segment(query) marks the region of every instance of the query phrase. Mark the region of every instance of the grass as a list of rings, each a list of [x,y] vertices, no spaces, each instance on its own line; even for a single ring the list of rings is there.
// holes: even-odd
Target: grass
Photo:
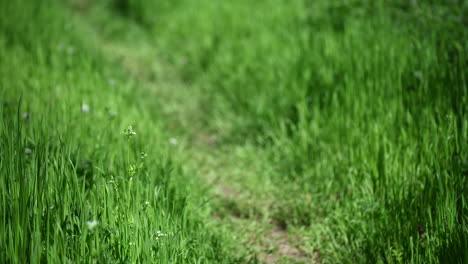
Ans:
[[[86,48],[67,19],[68,12],[56,2],[31,4],[21,7],[21,2],[3,3],[2,25],[8,26],[8,30],[28,33],[22,36],[2,33],[1,50],[2,62],[9,67],[2,67],[1,146],[1,207],[2,223],[0,228],[2,251],[0,263],[55,263],[84,262],[88,263],[143,262],[174,263],[224,261],[230,260],[219,245],[219,239],[206,232],[200,208],[203,201],[201,190],[191,187],[192,181],[173,156],[168,135],[163,132],[160,122],[152,118],[158,113],[157,103],[150,99],[141,102],[138,98],[153,98],[155,93],[139,90],[134,80],[126,78],[121,70]],[[121,133],[131,124],[136,134],[129,140]],[[6,23],[14,15],[28,17],[30,21],[17,18],[13,26]],[[36,24],[47,24],[51,27],[47,29],[30,25],[31,20]],[[146,152],[148,156],[143,160],[140,152]],[[83,103],[89,106],[89,111],[82,107]],[[93,221],[98,221],[97,226],[93,227]],[[131,169],[136,164],[138,169]]]
[[[49,0],[41,2],[10,1],[0,4],[0,114],[0,238],[2,263],[115,263],[449,263],[466,263],[468,257],[467,194],[468,157],[467,80],[468,47],[466,27],[468,7],[463,1],[254,1],[214,1],[204,0],[152,1],[108,0],[97,3],[84,0],[61,2]]]

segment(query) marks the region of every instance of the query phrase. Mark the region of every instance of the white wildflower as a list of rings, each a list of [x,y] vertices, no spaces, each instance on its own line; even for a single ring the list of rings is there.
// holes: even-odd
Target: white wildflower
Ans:
[[[167,236],[167,234],[163,233],[162,232],[158,230],[157,233],[157,235],[158,237]]]
[[[145,159],[148,155],[147,153],[143,152],[141,152],[141,159]]]
[[[178,144],[178,140],[175,138],[170,138],[169,141],[169,143],[173,145],[177,145]]]
[[[26,147],[24,150],[25,154],[32,154],[32,150],[31,149]]]
[[[132,126],[127,126],[129,127],[125,130],[124,131],[122,134],[124,134],[125,138],[126,136],[128,140],[129,139],[136,135],[137,133],[133,131],[133,130]]]
[[[81,106],[81,111],[84,113],[88,113],[90,110],[90,106],[86,104],[83,103]]]
[[[99,222],[95,220],[91,221],[87,221],[86,223],[89,230],[91,230],[95,228],[98,224]]]

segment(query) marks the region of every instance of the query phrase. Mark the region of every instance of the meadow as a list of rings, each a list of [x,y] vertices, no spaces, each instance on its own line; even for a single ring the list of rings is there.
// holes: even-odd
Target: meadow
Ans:
[[[456,263],[468,263],[468,2],[459,0],[260,0],[256,1],[172,0],[41,0],[0,0],[0,263]]]

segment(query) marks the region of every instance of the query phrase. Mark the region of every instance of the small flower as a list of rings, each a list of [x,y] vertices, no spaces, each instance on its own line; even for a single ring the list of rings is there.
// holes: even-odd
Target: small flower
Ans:
[[[91,221],[87,221],[86,223],[88,228],[88,230],[92,230],[97,226],[99,222],[95,220]]]
[[[90,106],[86,104],[83,103],[81,106],[81,111],[84,113],[88,113],[90,110]]]
[[[147,153],[143,152],[141,152],[141,159],[144,159],[148,156]]]
[[[149,207],[150,206],[150,202],[149,201],[145,201],[143,207],[145,209]]]
[[[24,150],[25,154],[29,154],[27,155],[32,154],[32,150],[31,149],[26,147]]]
[[[31,113],[25,112],[22,114],[22,118],[25,120],[26,120],[30,119],[31,115],[29,114]]]
[[[157,233],[157,235],[158,237],[167,236],[167,234],[163,233],[162,232],[158,230]]]
[[[130,139],[138,133],[134,132],[132,126],[127,126],[129,127],[125,130],[124,131],[122,134],[124,134],[125,138],[126,136],[128,140]]]
[[[129,246],[135,246],[137,244],[134,242],[129,242]]]
[[[177,145],[178,144],[178,140],[175,138],[170,138],[169,141],[169,143],[173,145]]]

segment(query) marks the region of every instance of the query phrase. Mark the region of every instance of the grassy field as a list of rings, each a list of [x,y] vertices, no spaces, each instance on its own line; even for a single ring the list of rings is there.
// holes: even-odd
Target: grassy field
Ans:
[[[468,4],[464,1],[418,0],[261,0],[257,1],[171,0],[107,0],[27,1],[13,0],[0,2],[0,263],[468,263]]]

